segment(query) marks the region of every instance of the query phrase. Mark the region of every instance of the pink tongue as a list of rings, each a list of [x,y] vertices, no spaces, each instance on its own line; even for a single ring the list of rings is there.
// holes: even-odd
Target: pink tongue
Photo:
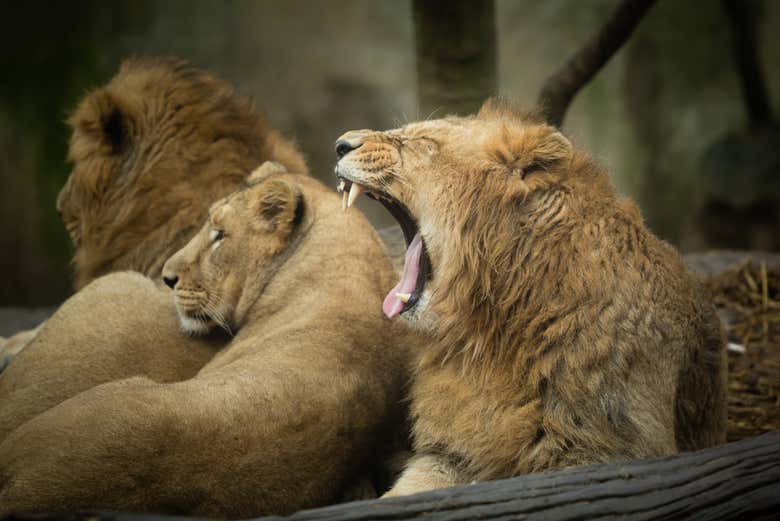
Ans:
[[[414,237],[409,246],[406,252],[405,259],[401,281],[388,293],[383,302],[383,311],[388,318],[392,318],[399,315],[405,304],[396,295],[396,293],[405,293],[410,294],[414,292],[420,268],[420,262],[423,245],[419,231]]]

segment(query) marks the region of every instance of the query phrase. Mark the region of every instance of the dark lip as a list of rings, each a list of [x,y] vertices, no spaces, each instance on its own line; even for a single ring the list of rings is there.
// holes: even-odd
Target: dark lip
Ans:
[[[208,315],[202,311],[184,310],[183,313],[186,317],[193,320],[200,321],[206,323],[214,323],[213,319]]]
[[[366,188],[366,196],[380,202],[400,225],[403,234],[407,249],[419,230],[419,225],[407,207],[402,203],[385,194],[336,172],[336,177],[348,183],[345,189],[349,190],[351,183],[357,182]],[[421,236],[422,246],[422,254],[420,260],[420,269],[415,286],[415,290],[401,311],[401,315],[410,310],[418,303],[427,283],[432,277],[432,268],[425,241]]]

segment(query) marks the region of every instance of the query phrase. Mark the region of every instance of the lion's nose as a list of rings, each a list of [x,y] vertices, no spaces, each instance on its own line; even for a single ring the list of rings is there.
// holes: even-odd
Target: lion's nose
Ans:
[[[340,159],[349,152],[361,146],[361,143],[352,143],[344,139],[338,139],[335,144],[335,151],[338,159]]]
[[[163,281],[169,288],[174,289],[179,279],[176,275],[171,277],[167,276],[163,276]]]

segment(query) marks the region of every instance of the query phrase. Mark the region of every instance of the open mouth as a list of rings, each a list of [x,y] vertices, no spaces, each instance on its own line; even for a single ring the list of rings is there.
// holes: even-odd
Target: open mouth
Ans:
[[[393,318],[414,308],[418,303],[427,283],[432,278],[432,272],[430,259],[416,221],[406,206],[386,194],[359,184],[337,173],[339,180],[338,191],[342,193],[342,208],[346,210],[353,204],[361,194],[378,201],[386,208],[399,224],[402,230],[407,248],[405,256],[401,280],[386,296],[383,303],[383,311],[388,318]]]

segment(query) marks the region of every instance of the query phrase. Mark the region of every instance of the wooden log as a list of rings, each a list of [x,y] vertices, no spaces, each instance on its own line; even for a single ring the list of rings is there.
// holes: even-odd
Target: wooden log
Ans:
[[[573,468],[430,492],[406,497],[360,502],[300,512],[286,519],[301,521],[354,520],[382,519],[391,520],[422,519],[430,520],[517,519],[541,520],[614,519],[638,520],[679,518],[717,520],[738,519],[777,519],[780,515],[780,430],[758,437],[692,453],[651,460]]]
[[[682,519],[694,520],[773,519],[780,517],[780,430],[760,436],[705,450],[657,459],[573,468],[527,475],[509,479],[439,490],[405,497],[348,503],[298,512],[289,517],[265,517],[257,520],[321,521],[402,520],[451,521],[480,519],[503,520],[507,519],[538,520],[621,519],[625,520]],[[61,515],[17,516],[9,519],[29,521],[74,520],[82,519],[124,521],[173,521],[176,517],[124,514],[65,514]]]

